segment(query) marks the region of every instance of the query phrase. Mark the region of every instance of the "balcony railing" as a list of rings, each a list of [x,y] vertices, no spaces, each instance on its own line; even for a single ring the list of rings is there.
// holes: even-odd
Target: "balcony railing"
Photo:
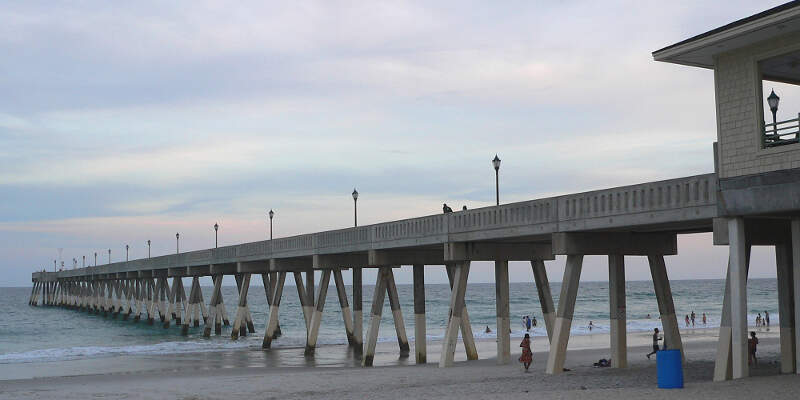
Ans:
[[[773,123],[765,124],[764,143],[764,147],[773,147],[796,143],[800,142],[800,113],[797,118]]]

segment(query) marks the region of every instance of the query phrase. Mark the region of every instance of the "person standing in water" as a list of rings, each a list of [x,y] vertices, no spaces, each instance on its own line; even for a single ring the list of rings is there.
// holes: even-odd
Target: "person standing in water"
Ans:
[[[690,323],[689,315],[686,315],[685,318],[685,323],[687,328],[689,327]]]
[[[770,325],[770,319],[768,311],[765,310],[764,313],[764,321],[766,326],[769,327]]]
[[[524,366],[526,372],[528,372],[529,367],[532,362],[532,355],[530,335],[526,333],[520,345],[522,349],[522,354],[519,360]]]
[[[593,330],[594,326],[592,321],[589,321],[589,323],[588,328],[590,332]]]
[[[534,316],[532,320],[532,327],[537,327],[537,320],[535,316]]]
[[[659,350],[659,344],[658,342],[663,339],[657,335],[660,333],[658,328],[654,328],[654,332],[652,338],[653,343],[652,345],[653,351],[649,353],[646,355],[649,360],[650,356],[657,353]]]
[[[526,316],[526,329],[529,333],[531,329],[532,322],[529,316]]]
[[[694,311],[692,311],[690,315],[691,324],[693,328],[695,327],[695,323],[696,315]]]
[[[702,322],[704,326],[707,324],[707,318],[705,313],[702,313]]]

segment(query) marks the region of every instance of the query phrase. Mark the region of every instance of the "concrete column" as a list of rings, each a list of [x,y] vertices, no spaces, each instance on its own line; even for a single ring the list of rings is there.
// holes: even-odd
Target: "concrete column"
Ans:
[[[800,321],[800,219],[794,217],[791,221],[791,237],[792,259],[792,273],[794,306],[794,318],[795,352],[795,365],[800,364],[800,329],[797,325]],[[796,368],[796,372],[800,375],[800,368]],[[781,316],[781,320],[784,318]]]
[[[746,287],[747,279],[745,224],[742,217],[728,219],[730,262],[730,285],[732,344],[732,374],[733,380],[749,376],[748,363],[748,354],[747,305]]]
[[[462,316],[465,309],[465,304],[464,299],[469,271],[469,260],[447,268],[451,277],[451,296],[448,323],[443,341],[439,364],[440,368],[448,367],[453,365],[455,351],[457,340],[458,332],[462,324]]]
[[[478,356],[477,349],[474,340],[468,312],[465,303],[462,303],[463,309],[460,316],[460,326],[463,342],[468,360],[477,360]],[[451,291],[453,290],[454,280],[453,267],[447,267],[449,282],[450,280]],[[466,263],[464,267],[466,270],[468,276],[469,270],[469,263]]]
[[[250,284],[251,274],[249,273],[243,273],[240,279],[239,292],[239,298],[238,305],[231,334],[231,338],[235,340],[239,338],[240,332],[242,332],[242,336],[246,336],[247,325],[246,321],[247,317],[247,296]]]
[[[167,277],[163,278],[164,292],[166,295],[166,300],[167,304],[165,306],[166,310],[162,315],[164,318],[163,328],[168,329],[175,314],[175,292],[176,288],[175,281],[178,278],[173,278],[173,284],[171,288],[169,285],[169,281]]]
[[[397,336],[400,352],[400,357],[409,357],[410,350],[403,317],[393,273],[393,270],[390,268],[385,276],[387,280],[387,290]]]
[[[313,315],[313,309],[316,301],[315,296],[315,278],[314,271],[312,270],[305,273],[305,277],[306,281],[305,287],[306,291],[305,292],[308,297],[308,303],[312,308],[312,313],[309,315]]]
[[[264,340],[261,347],[267,349],[271,347],[271,343],[277,332],[279,317],[279,309],[283,290],[286,276],[286,272],[279,272],[275,281],[272,292],[272,298],[270,306],[270,312]]]
[[[353,317],[350,308],[347,295],[340,268],[335,268],[332,270],[338,298],[342,314],[347,339],[350,346],[354,346],[353,329]]]
[[[313,303],[309,303],[309,297],[306,293],[306,289],[303,282],[302,273],[300,272],[294,272],[293,274],[299,298],[305,321],[307,332],[310,326],[311,318],[313,314]]]
[[[309,330],[307,334],[307,341],[304,354],[307,356],[314,356],[319,330],[327,295],[331,272],[331,270],[327,269],[322,271],[321,280],[319,286],[319,292],[316,298],[317,299]]]
[[[779,244],[775,246],[776,257],[777,279],[778,299],[780,326],[780,355],[781,373],[786,374],[796,372],[796,362],[795,358],[796,348],[794,329],[795,324],[794,315],[794,295],[793,291],[792,250],[791,246],[786,244]]]
[[[199,312],[202,316],[203,324],[210,324],[214,321],[209,320],[209,314],[205,304],[201,286],[198,278],[196,291],[197,299],[197,306],[199,306],[195,308],[195,327],[199,326],[200,315],[199,317],[198,314]]]
[[[382,267],[379,269],[373,296],[370,323],[367,335],[366,345],[362,359],[362,367],[372,366],[375,352],[385,296],[386,295],[387,281],[386,276],[390,270],[390,267]]]
[[[363,352],[363,322],[362,301],[363,297],[362,274],[362,267],[352,267],[352,273],[353,277],[352,281],[353,287],[353,327],[354,349],[356,356],[361,356]]]
[[[511,362],[510,336],[509,283],[508,260],[495,260],[495,267],[496,306],[496,313],[497,323],[496,327],[497,345],[497,364],[507,364]]]
[[[210,337],[212,324],[214,326],[216,334],[221,334],[221,315],[217,308],[220,303],[219,299],[221,296],[221,286],[223,275],[219,274],[213,276],[214,287],[211,296],[208,311],[209,309],[209,315],[205,322],[203,337]]]
[[[192,324],[193,320],[193,316],[195,312],[196,302],[196,289],[197,277],[192,277],[192,283],[190,286],[190,291],[188,297],[188,302],[186,310],[186,314],[182,326],[182,335],[187,335],[190,324]],[[194,322],[197,323],[196,319]]]
[[[626,297],[624,259],[624,255],[609,255],[609,274],[610,316],[610,335],[611,365],[615,368],[627,368],[626,312]]]
[[[424,364],[427,362],[426,337],[425,292],[424,275],[424,265],[416,263],[413,267],[413,280],[414,302],[415,326],[415,342],[416,364]]]
[[[659,255],[655,256],[648,256],[649,263],[660,314],[662,325],[664,332],[664,349],[677,349],[681,350],[682,360],[686,361],[683,349],[678,322],[676,317],[671,289],[663,256]]]
[[[543,322],[545,325],[549,341],[552,341],[552,333],[555,320],[555,308],[546,271],[544,262],[541,260],[532,260],[531,263],[534,279],[543,316]]]
[[[559,374],[563,372],[574,309],[576,299],[579,285],[579,281],[582,267],[583,255],[567,255],[566,266],[558,305],[558,309],[554,325],[546,369],[546,373],[551,374]]]
[[[272,301],[274,297],[275,288],[277,284],[278,280],[278,272],[271,272],[269,273],[262,274],[262,280],[264,284],[266,298],[268,307],[272,307]],[[276,338],[281,335],[280,323],[278,322],[274,333]]]

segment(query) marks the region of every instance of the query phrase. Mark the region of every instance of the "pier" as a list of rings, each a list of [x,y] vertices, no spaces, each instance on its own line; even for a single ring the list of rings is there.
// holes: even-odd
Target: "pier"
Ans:
[[[497,363],[511,363],[508,262],[530,262],[550,345],[545,372],[559,375],[566,365],[567,347],[583,261],[586,255],[607,255],[609,268],[610,350],[613,368],[627,368],[625,257],[647,257],[668,349],[683,349],[670,287],[667,256],[678,254],[677,235],[712,231],[715,245],[727,245],[730,251],[714,380],[747,378],[747,280],[751,245],[775,247],[780,317],[781,372],[796,373],[800,350],[800,177],[800,120],[764,122],[762,80],[800,84],[800,73],[784,67],[800,55],[800,4],[794,1],[654,52],[654,60],[714,70],[718,140],[708,148],[716,169],[712,173],[387,222],[62,271],[33,273],[29,304],[65,307],[183,331],[203,325],[205,336],[222,334],[222,326],[231,326],[231,340],[255,333],[247,297],[254,275],[260,275],[270,310],[262,347],[269,350],[280,331],[279,311],[285,283],[288,275],[293,277],[302,309],[306,329],[305,355],[313,357],[328,290],[336,290],[348,340],[366,367],[372,366],[384,305],[388,298],[397,333],[399,356],[410,357],[410,346],[403,319],[399,302],[393,268],[413,265],[415,361],[427,364],[426,345],[424,268],[445,268],[450,281],[451,296],[439,367],[451,367],[460,334],[469,360],[479,359],[464,298],[472,261],[494,261],[497,310]],[[567,257],[558,305],[553,301],[544,264],[559,254]],[[378,268],[374,294],[368,309],[369,325],[363,330],[362,272],[364,268]],[[224,304],[220,293],[223,276],[234,276],[240,297],[237,304]],[[353,275],[353,297],[348,299],[341,273],[349,268]],[[211,277],[214,289],[204,295],[198,278]]]

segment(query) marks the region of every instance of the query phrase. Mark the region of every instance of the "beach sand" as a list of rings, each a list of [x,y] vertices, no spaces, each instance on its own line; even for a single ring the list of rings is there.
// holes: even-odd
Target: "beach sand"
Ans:
[[[498,366],[495,361],[495,341],[478,341],[478,350],[482,360],[465,362],[463,347],[458,347],[455,367],[443,369],[437,367],[440,343],[428,343],[428,365],[414,365],[413,351],[410,359],[397,359],[397,344],[381,342],[376,353],[376,367],[360,369],[347,346],[325,346],[318,348],[316,357],[307,360],[300,349],[283,349],[266,352],[256,349],[231,351],[142,356],[123,356],[84,360],[0,365],[0,399],[76,399],[99,398],[122,399],[204,399],[269,398],[292,399],[326,398],[384,399],[432,398],[455,399],[508,398],[517,397],[573,399],[594,398],[702,398],[706,400],[766,396],[781,398],[797,398],[800,394],[800,378],[796,375],[779,375],[777,331],[760,332],[759,356],[761,361],[749,379],[718,383],[712,382],[716,337],[716,329],[698,329],[682,332],[688,361],[685,367],[686,388],[681,390],[660,390],[656,384],[656,362],[643,356],[649,351],[649,333],[629,333],[629,369],[592,368],[597,359],[608,357],[608,335],[572,336],[566,366],[572,370],[553,377],[544,373],[547,345],[543,338],[534,339],[534,363],[529,374],[515,361],[519,353],[514,340],[512,350],[516,355],[513,364]]]

